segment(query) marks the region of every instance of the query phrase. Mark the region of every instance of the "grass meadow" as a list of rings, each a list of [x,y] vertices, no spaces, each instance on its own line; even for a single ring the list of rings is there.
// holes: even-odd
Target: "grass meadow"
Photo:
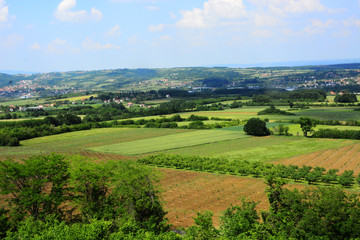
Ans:
[[[355,107],[312,107],[309,109],[298,110],[290,111],[296,115],[257,115],[258,112],[269,107],[261,106],[255,107],[244,107],[240,108],[228,109],[217,111],[204,111],[192,112],[178,113],[183,118],[187,118],[191,115],[197,115],[210,117],[225,118],[229,118],[241,120],[245,120],[250,118],[257,117],[263,119],[267,118],[271,121],[269,122],[284,121],[298,120],[301,117],[308,117],[320,120],[340,120],[338,121],[355,120],[360,121],[360,114],[358,111],[354,111]],[[143,118],[147,119],[165,117],[169,117],[175,114],[169,114],[171,115],[154,116],[135,118],[133,119],[135,120]],[[285,111],[289,109],[289,107],[276,107]]]
[[[115,153],[127,155],[137,155],[146,153],[157,152],[161,152],[165,150],[198,146],[209,143],[226,141],[234,139],[246,138],[248,137],[243,131],[239,132],[232,131],[216,130],[196,130],[198,131],[189,132],[150,138],[127,142],[114,144],[91,148],[91,150],[109,153]]]

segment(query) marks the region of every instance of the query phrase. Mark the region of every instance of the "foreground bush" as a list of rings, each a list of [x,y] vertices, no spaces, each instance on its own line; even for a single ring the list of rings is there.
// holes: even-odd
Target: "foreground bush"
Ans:
[[[54,155],[34,156],[20,162],[11,160],[0,161],[0,188],[1,194],[11,196],[7,198],[7,209],[0,209],[0,225],[2,229],[1,236],[6,233],[16,232],[24,221],[30,221],[26,224],[26,229],[34,222],[38,221],[48,223],[51,215],[51,224],[55,224],[56,228],[75,222],[88,224],[97,219],[112,222],[112,228],[120,227],[113,222],[134,222],[139,229],[159,233],[167,230],[169,226],[167,223],[157,187],[153,184],[156,179],[150,169],[139,165],[133,162],[110,162],[102,164],[96,164],[77,156],[67,159],[61,155]],[[109,226],[106,222],[100,223]],[[77,228],[73,224],[71,228]],[[33,227],[31,231],[37,231]],[[33,224],[41,226],[41,224]]]

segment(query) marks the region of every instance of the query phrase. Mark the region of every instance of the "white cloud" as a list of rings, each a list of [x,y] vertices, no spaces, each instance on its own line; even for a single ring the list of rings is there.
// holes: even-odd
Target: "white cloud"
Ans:
[[[253,19],[255,26],[261,27],[268,26],[269,26],[273,27],[282,24],[282,20],[279,18],[272,15],[261,13],[256,13],[253,15]]]
[[[28,30],[36,28],[37,27],[33,24],[27,24],[25,27],[25,29],[29,29]]]
[[[172,37],[168,35],[164,35],[160,37],[160,40],[165,41],[171,41],[172,39]]]
[[[0,23],[5,22],[7,22],[9,18],[9,14],[8,7],[5,0],[0,0]]]
[[[106,35],[109,36],[120,36],[122,33],[120,29],[119,25],[116,25],[110,29],[107,33]]]
[[[41,48],[41,46],[36,42],[29,47],[31,51],[32,50],[40,50]]]
[[[177,19],[177,15],[171,12],[170,14],[169,12],[169,15],[170,19],[174,20]]]
[[[282,15],[288,13],[296,13],[315,12],[319,12],[324,11],[329,9],[320,3],[320,0],[250,0],[253,4],[259,7],[266,7],[271,11],[274,13]]]
[[[337,22],[335,20],[331,19],[330,19],[326,21],[325,22],[318,19],[316,19],[311,21],[311,25],[307,26],[304,30],[306,33],[311,34],[321,34],[325,33],[325,31],[329,28],[333,27]]]
[[[303,33],[302,31],[296,31],[290,28],[285,28],[281,30],[281,31],[284,36],[293,37],[298,37],[304,34]]]
[[[285,6],[284,10],[287,12],[293,13],[310,12],[314,12],[318,11],[320,12],[326,10],[326,7],[321,4],[319,0],[297,0],[299,1],[293,0],[286,0],[287,4]]]
[[[111,43],[102,44],[99,42],[95,42],[92,40],[88,36],[82,44],[83,48],[86,50],[100,50],[117,49],[121,49],[121,47],[116,45],[110,44]]]
[[[151,6],[147,6],[147,9],[151,11],[155,11],[161,9],[159,7],[154,5],[149,5]]]
[[[215,26],[224,21],[229,21],[238,19],[242,18],[248,14],[242,1],[242,0],[209,0],[203,3],[203,9],[197,8],[190,10],[180,11],[182,17],[176,24],[177,27],[188,28],[205,28]]]
[[[148,28],[149,31],[152,32],[159,32],[163,31],[163,30],[165,26],[164,24],[161,24],[157,25],[150,25]]]
[[[58,6],[56,11],[55,11],[54,15],[58,20],[66,22],[82,22],[91,20],[94,21],[100,21],[102,17],[102,13],[98,9],[94,8],[91,9],[89,14],[86,10],[71,11],[76,5],[76,0],[62,0]]]
[[[340,31],[333,33],[332,36],[342,38],[346,38],[350,36],[351,35],[351,31],[347,30],[340,30]]]
[[[3,39],[0,39],[0,45],[6,48],[12,48],[16,47],[22,43],[23,41],[23,36],[15,33],[7,36]]]
[[[77,53],[79,50],[77,48],[73,48],[69,45],[68,45],[66,40],[60,39],[58,38],[56,39],[47,45],[44,52],[48,54],[52,54],[61,55],[65,53]]]
[[[270,30],[266,29],[259,29],[255,30],[251,32],[251,36],[257,38],[266,38],[273,37],[274,35]]]
[[[349,18],[351,19],[343,20],[343,23],[346,28],[347,27],[351,27],[353,26],[360,27],[360,19],[359,19]]]

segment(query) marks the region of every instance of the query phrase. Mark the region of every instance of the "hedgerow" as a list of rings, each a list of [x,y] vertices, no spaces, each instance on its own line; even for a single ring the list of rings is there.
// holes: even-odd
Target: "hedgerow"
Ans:
[[[338,169],[329,169],[326,173],[324,168],[317,167],[313,168],[305,165],[301,167],[293,165],[277,165],[255,161],[254,162],[246,161],[234,161],[222,158],[212,158],[196,156],[170,155],[163,154],[158,155],[152,155],[138,160],[139,163],[161,167],[167,167],[206,172],[216,172],[222,174],[227,174],[245,176],[261,177],[264,178],[270,174],[275,172],[278,177],[285,179],[291,179],[295,181],[305,181],[311,184],[319,183],[334,184],[339,184],[345,187],[349,187],[353,185],[355,180],[354,173],[353,171],[345,171],[342,175],[337,175]],[[356,179],[360,179],[360,175]]]

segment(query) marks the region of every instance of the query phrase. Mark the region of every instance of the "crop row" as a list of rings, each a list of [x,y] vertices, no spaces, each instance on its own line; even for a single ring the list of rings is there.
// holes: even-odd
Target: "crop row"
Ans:
[[[312,168],[311,166],[305,166],[300,167],[295,165],[275,165],[267,163],[243,161],[233,161],[222,158],[211,158],[195,156],[169,155],[159,154],[161,155],[153,155],[138,160],[140,163],[150,165],[161,167],[169,167],[173,168],[209,172],[217,172],[223,174],[239,175],[244,176],[265,177],[270,174],[276,174],[279,178],[290,179],[297,181],[305,181],[311,184],[320,183],[320,182],[328,184],[339,184],[345,187],[349,187],[354,185],[355,180],[360,184],[360,174],[355,178],[353,170],[346,170],[340,175],[336,174],[340,171],[337,169],[330,169],[327,171],[321,167]]]

